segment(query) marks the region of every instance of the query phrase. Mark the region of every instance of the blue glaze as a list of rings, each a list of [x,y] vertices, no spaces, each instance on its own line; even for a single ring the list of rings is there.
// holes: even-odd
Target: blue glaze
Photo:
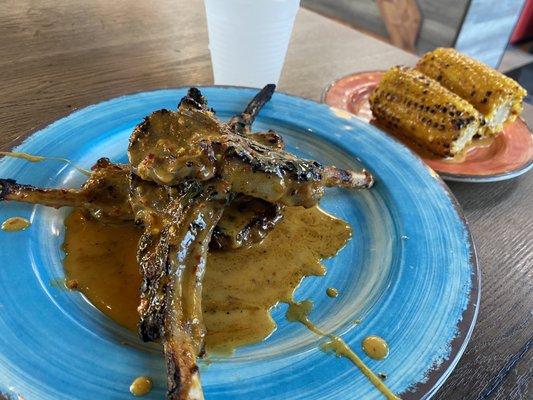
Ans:
[[[311,298],[316,306],[310,318],[325,330],[340,334],[375,372],[387,372],[387,384],[395,393],[413,392],[405,398],[428,398],[445,379],[463,351],[475,320],[478,291],[474,251],[467,228],[440,179],[407,149],[372,126],[311,101],[276,93],[253,127],[258,130],[271,127],[283,135],[291,152],[345,168],[367,167],[376,177],[376,186],[368,191],[329,189],[321,204],[324,209],[350,222],[355,236],[335,258],[326,261],[327,276],[307,278],[297,291],[296,299]],[[135,335],[118,326],[89,304],[80,293],[58,289],[52,282],[63,276],[62,261],[63,220],[69,211],[19,204],[1,203],[0,222],[11,216],[29,217],[33,224],[26,231],[0,234],[1,259],[0,274],[0,392],[23,395],[26,400],[101,399],[131,399],[128,388],[135,376],[152,376],[155,388],[146,399],[160,399],[164,397],[165,373],[159,346],[139,343]],[[202,378],[206,399],[380,399],[381,395],[351,363],[325,354],[318,349],[319,339],[299,324],[284,321],[285,305],[272,309],[279,328],[264,342],[238,350],[234,356],[202,367]],[[125,162],[128,138],[133,127],[147,114],[159,108],[174,108],[187,89],[171,89],[125,96],[82,109],[33,134],[15,151],[68,158],[87,169],[101,156],[108,156],[114,161]],[[72,168],[52,161],[31,164],[22,160],[5,158],[0,161],[0,177],[16,178],[20,182],[44,186],[78,186],[86,179]],[[202,90],[221,119],[241,111],[254,94],[254,89],[207,87]],[[385,361],[370,360],[359,348],[363,338],[372,334],[385,338],[392,350]],[[335,302],[327,298],[324,290],[331,285],[341,292]]]

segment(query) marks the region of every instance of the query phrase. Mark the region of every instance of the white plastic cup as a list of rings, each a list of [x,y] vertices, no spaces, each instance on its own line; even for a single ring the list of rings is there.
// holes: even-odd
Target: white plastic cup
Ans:
[[[215,84],[244,86],[260,88],[269,83],[278,83],[293,27],[295,17],[299,8],[300,0],[205,0],[210,50]]]

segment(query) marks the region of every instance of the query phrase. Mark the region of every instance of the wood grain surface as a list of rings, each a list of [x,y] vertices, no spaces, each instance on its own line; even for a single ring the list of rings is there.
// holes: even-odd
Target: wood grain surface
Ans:
[[[66,0],[2,0],[0,4],[0,149],[8,150],[37,129],[79,108],[123,94],[166,87],[213,83],[202,1],[160,0],[147,2],[130,0],[96,1]],[[482,298],[479,319],[470,344],[455,371],[435,397],[440,400],[471,399],[529,399],[533,397],[530,345],[533,332],[533,299],[532,292],[533,250],[533,172],[514,180],[490,184],[449,184],[463,207],[477,246],[482,272]],[[324,89],[332,80],[355,71],[382,69],[398,64],[413,64],[416,60],[414,56],[306,10],[301,9],[298,15],[279,89],[318,101]],[[533,112],[529,106],[526,117],[533,124]]]

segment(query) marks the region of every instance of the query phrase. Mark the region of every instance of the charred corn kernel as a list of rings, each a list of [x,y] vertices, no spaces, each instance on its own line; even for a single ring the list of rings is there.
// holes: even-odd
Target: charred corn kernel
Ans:
[[[451,48],[439,48],[431,52],[425,54],[420,60],[415,68],[423,73],[439,82],[440,84],[469,102],[483,115],[486,125],[483,134],[491,135],[501,131],[504,123],[514,121],[522,110],[522,101],[527,92],[518,83],[483,63],[475,60]]]
[[[385,73],[370,98],[370,103],[373,114],[379,124],[413,140],[421,146],[434,153],[441,156],[452,156],[458,153],[468,144],[479,129],[481,117],[472,105],[446,89],[432,79],[413,69],[402,67],[394,67]]]

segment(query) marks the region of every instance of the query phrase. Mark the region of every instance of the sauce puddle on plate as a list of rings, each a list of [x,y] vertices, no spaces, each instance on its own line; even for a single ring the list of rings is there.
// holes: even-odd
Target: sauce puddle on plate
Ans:
[[[284,218],[263,241],[250,247],[227,251],[211,251],[208,257],[206,274],[204,278],[203,297],[204,321],[207,330],[206,345],[208,351],[219,353],[231,353],[236,347],[261,341],[275,329],[275,324],[269,311],[277,302],[289,302],[294,291],[304,276],[325,275],[326,269],[321,263],[321,259],[332,257],[342,248],[351,236],[351,228],[342,220],[332,217],[316,207],[308,209],[292,207],[284,211]],[[136,260],[136,250],[141,231],[131,223],[116,225],[106,225],[86,217],[75,209],[65,221],[66,230],[63,248],[66,254],[64,262],[67,281],[76,282],[77,287],[97,308],[121,325],[136,332],[138,319],[139,290],[141,279]]]
[[[303,277],[324,275],[326,270],[320,261],[335,255],[351,237],[351,228],[343,221],[329,215],[316,207],[308,209],[291,207],[284,210],[284,219],[278,223],[263,241],[246,248],[228,251],[213,251],[209,253],[204,281],[202,302],[206,329],[206,347],[208,352],[219,354],[231,354],[237,347],[258,342],[269,336],[276,327],[269,310],[280,301],[289,304],[287,319],[300,322],[316,334],[330,339],[322,348],[352,361],[373,384],[389,399],[398,399],[349,347],[341,338],[321,331],[306,317],[313,307],[311,302],[294,303],[293,294]],[[63,248],[66,254],[64,262],[67,281],[76,282],[76,289],[83,293],[98,309],[124,327],[136,332],[138,319],[139,290],[141,279],[136,260],[136,250],[141,231],[131,223],[116,225],[106,225],[86,217],[80,211],[74,210],[65,221],[66,230]]]

